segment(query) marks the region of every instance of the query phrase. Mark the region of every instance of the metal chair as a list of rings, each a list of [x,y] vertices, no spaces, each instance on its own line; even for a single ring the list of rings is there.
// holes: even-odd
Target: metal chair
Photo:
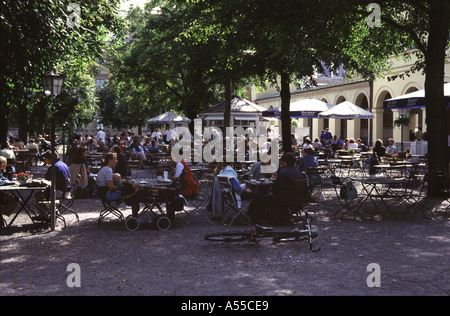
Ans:
[[[220,176],[216,176],[219,182],[221,187],[222,198],[223,204],[223,210],[222,214],[225,214],[222,221],[223,225],[227,217],[226,218],[226,213],[235,213],[232,218],[228,226],[229,229],[236,218],[240,216],[244,216],[248,221],[249,226],[251,226],[251,221],[249,217],[245,212],[247,207],[242,207],[242,203],[237,198],[232,186],[231,182],[231,178]]]
[[[71,208],[74,203],[76,196],[77,189],[80,185],[81,181],[81,174],[78,174],[76,179],[74,183],[71,187],[70,194],[64,194],[62,198],[59,201],[57,206],[57,210],[58,210],[60,214],[62,214],[66,212],[69,212],[75,215],[75,216],[78,222],[79,221],[79,217],[77,213]]]
[[[325,172],[326,169],[323,167],[311,167],[307,168],[307,175],[309,182],[309,188],[312,193],[313,189],[318,188],[320,193],[319,200],[323,196],[325,196],[323,189],[323,185]]]
[[[100,211],[100,214],[97,223],[100,224],[103,219],[110,215],[112,215],[116,217],[122,221],[122,223],[125,219],[124,214],[120,211],[119,207],[123,202],[122,198],[115,200],[107,200],[106,195],[107,197],[108,187],[98,187],[97,192],[98,195],[101,201],[103,206],[103,210]]]
[[[292,197],[289,203],[288,207],[291,217],[291,224],[294,225],[303,220],[302,218],[303,216],[302,212],[303,212],[305,207],[310,201],[310,193],[308,185],[308,179],[299,179],[293,181],[291,188]]]
[[[346,190],[342,190],[343,187],[348,186],[344,179],[337,176],[331,176],[332,182],[337,198],[338,202],[341,206],[334,214],[334,218],[335,220],[342,210],[346,210],[339,216],[341,221],[345,215],[350,212],[353,214],[354,218],[358,220],[362,217],[359,211],[359,207],[360,203],[364,200],[364,196],[357,195],[356,197],[350,197],[345,195],[344,192]]]

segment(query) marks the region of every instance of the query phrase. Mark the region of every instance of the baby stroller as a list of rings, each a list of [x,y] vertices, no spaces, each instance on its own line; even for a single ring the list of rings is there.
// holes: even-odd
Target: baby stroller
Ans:
[[[156,227],[158,230],[165,231],[169,229],[173,226],[174,220],[170,211],[170,205],[177,200],[179,189],[178,182],[176,179],[170,186],[146,186],[138,193],[140,202],[144,204],[143,210],[138,213],[137,216],[130,215],[125,220],[125,226],[128,231],[135,231],[139,229],[142,224]],[[167,211],[163,210],[161,206],[165,202]]]

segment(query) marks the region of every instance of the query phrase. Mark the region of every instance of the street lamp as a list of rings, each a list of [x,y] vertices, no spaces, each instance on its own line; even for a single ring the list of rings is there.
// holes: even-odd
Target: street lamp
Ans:
[[[55,168],[56,160],[55,127],[55,120],[52,116],[51,123],[51,187],[51,192],[50,196],[51,200],[51,219],[50,217],[51,230],[55,231],[56,211],[55,203],[56,197],[56,189]],[[45,94],[48,96],[52,95],[54,97],[58,96],[61,92],[63,85],[64,80],[64,76],[54,72],[55,71],[50,71],[43,75],[42,82]],[[52,102],[56,102],[53,97]],[[54,108],[53,113],[54,115]]]

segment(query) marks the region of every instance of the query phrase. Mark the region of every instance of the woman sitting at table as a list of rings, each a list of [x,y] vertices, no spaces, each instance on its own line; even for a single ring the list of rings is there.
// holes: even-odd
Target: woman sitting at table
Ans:
[[[373,153],[377,158],[379,160],[383,157],[385,157],[386,153],[386,149],[383,145],[383,141],[381,139],[377,139],[375,143],[375,145],[373,149]]]
[[[19,204],[19,200],[13,195],[8,193],[0,192],[0,228],[4,223],[1,217],[3,215],[10,216],[14,211]],[[0,184],[6,183],[12,180],[7,177],[9,175],[7,169],[7,160],[4,156],[0,156]]]
[[[105,155],[104,161],[100,170],[97,174],[97,179],[96,183],[97,187],[97,192],[100,198],[109,201],[114,201],[121,200],[122,198],[121,188],[114,183],[113,174],[113,170],[116,166],[118,161],[117,158],[117,154],[111,152]],[[140,204],[138,201],[134,201],[131,206],[132,206],[132,215],[136,217],[138,215],[140,208]]]

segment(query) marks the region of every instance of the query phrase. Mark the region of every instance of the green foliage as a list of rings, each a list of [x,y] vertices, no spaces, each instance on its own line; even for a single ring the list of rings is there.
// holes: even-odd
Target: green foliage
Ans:
[[[43,103],[38,100],[44,96],[41,87],[41,78],[46,71],[53,69],[68,76],[64,94],[61,99],[62,107],[60,112],[65,114],[56,118],[60,119],[74,117],[73,112],[85,109],[92,113],[93,98],[92,65],[102,57],[102,50],[112,32],[119,32],[123,24],[117,15],[119,0],[109,1],[105,0],[95,1],[80,0],[75,2],[80,6],[81,19],[76,18],[68,5],[74,1],[66,0],[46,0],[40,1],[4,0],[0,12],[1,27],[0,64],[2,70],[0,74],[0,111],[2,115],[0,119],[2,127],[0,138],[5,140],[10,110],[17,104],[36,101],[36,105]],[[39,96],[30,99],[27,95],[33,93]],[[28,103],[29,109],[33,111],[34,103]],[[64,96],[75,100],[63,100]]]

